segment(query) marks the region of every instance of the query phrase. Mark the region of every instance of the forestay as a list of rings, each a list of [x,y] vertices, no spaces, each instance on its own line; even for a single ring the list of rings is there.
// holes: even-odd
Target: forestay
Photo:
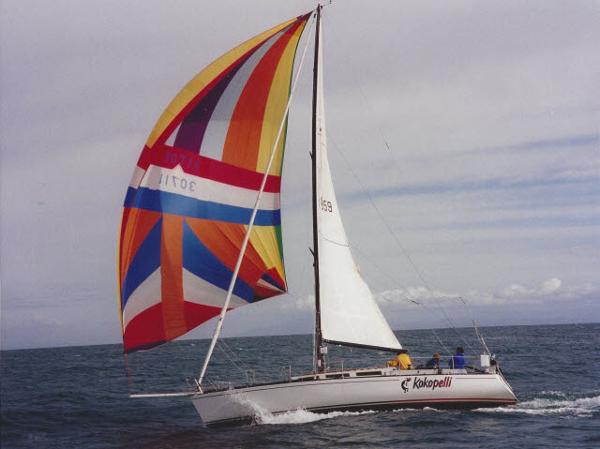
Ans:
[[[323,96],[322,51],[322,33],[318,50],[317,99],[316,117],[317,127],[317,195],[318,205],[317,210],[320,295],[320,314],[322,339],[326,341],[366,347],[389,349],[401,349],[401,346],[379,308],[369,288],[359,272],[353,258],[342,222],[334,189],[328,160]]]
[[[220,313],[253,208],[288,101],[295,54],[300,37],[310,15],[304,15],[281,24],[245,42],[214,61],[189,82],[167,107],[151,133],[138,161],[125,198],[120,238],[118,271],[122,326],[125,352],[149,348],[176,338]],[[279,143],[229,306],[233,308],[283,293],[287,289],[283,259],[280,223],[280,180],[285,139],[281,138]]]

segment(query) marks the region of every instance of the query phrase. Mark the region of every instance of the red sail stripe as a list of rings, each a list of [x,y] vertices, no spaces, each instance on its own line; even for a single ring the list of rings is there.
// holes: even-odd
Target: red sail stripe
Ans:
[[[144,170],[153,165],[171,169],[179,164],[186,173],[226,184],[254,190],[259,190],[264,174],[255,171],[242,168],[216,160],[192,153],[182,149],[164,145],[151,148],[145,146],[137,165]],[[281,176],[268,175],[264,191],[272,193],[279,193],[281,185]]]

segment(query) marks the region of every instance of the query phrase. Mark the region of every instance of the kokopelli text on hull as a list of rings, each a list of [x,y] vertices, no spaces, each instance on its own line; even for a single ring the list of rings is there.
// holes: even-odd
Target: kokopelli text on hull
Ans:
[[[402,382],[401,386],[406,393],[410,389],[416,390],[425,389],[435,390],[441,388],[450,388],[452,383],[452,376],[446,376],[442,379],[433,379],[425,377],[424,378],[416,377],[413,379],[409,378]]]

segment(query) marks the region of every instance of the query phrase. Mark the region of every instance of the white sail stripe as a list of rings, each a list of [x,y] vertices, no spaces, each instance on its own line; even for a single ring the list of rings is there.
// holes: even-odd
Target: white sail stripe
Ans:
[[[184,268],[183,271],[183,288],[185,301],[203,305],[208,305],[221,309],[226,299],[226,291],[193,274]],[[230,307],[233,308],[248,304],[248,302],[234,295],[233,295],[230,301]]]
[[[138,188],[146,172],[146,170],[136,165],[130,181],[129,186],[133,188]]]
[[[149,276],[132,292],[127,301],[123,311],[123,328],[125,329],[131,320],[148,308],[161,302],[161,282],[160,267]]]
[[[263,287],[263,288],[267,288],[271,290],[280,292],[284,292],[285,291],[272,284],[262,279],[260,279],[257,281],[257,285]]]
[[[175,128],[167,139],[166,138],[165,144],[169,146],[174,146],[174,143],[176,139],[177,133],[178,133],[181,126],[181,123],[179,123],[176,128]]]
[[[178,166],[172,169],[150,165],[139,186],[154,190],[172,193],[203,201],[208,201],[232,206],[253,209],[259,191],[222,183],[186,173]],[[271,211],[280,209],[280,193],[264,192],[260,205],[261,210],[267,210]]]
[[[205,131],[200,152],[201,155],[207,157],[217,160],[221,160],[226,136],[230,125],[230,121],[241,94],[250,76],[262,58],[275,42],[287,29],[287,27],[273,36],[258,49],[255,52],[243,65],[234,76],[221,96],[212,114],[209,122]]]

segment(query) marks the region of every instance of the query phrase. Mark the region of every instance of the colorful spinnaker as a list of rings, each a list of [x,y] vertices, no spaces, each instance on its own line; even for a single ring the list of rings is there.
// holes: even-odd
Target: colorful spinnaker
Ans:
[[[266,167],[288,102],[295,55],[299,40],[309,18],[309,14],[285,22],[245,42],[214,61],[189,82],[166,108],[150,135],[138,161],[125,198],[120,237],[118,274],[122,326],[125,352],[149,348],[174,339],[220,313]],[[229,308],[233,308],[284,293],[287,289],[283,259],[280,220],[280,181],[285,137],[279,142]]]

